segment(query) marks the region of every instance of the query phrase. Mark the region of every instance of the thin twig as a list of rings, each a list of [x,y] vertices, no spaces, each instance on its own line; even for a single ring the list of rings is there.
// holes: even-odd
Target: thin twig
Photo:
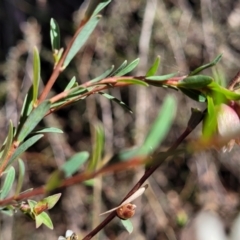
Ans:
[[[202,121],[204,114],[200,115],[199,114],[195,120],[196,121],[189,121],[187,128],[173,144],[166,153],[169,153],[176,150],[177,148],[190,133],[195,129],[198,124]],[[142,185],[154,172],[162,163],[166,158],[167,157],[163,157],[159,159],[158,159],[156,164],[151,167],[148,169],[146,171],[139,181],[136,184],[129,192],[126,196],[122,201],[122,202],[125,200],[141,187]],[[116,216],[116,212],[114,211],[102,222],[94,229],[87,235],[82,239],[84,240],[88,240],[92,238],[94,236],[101,230]]]

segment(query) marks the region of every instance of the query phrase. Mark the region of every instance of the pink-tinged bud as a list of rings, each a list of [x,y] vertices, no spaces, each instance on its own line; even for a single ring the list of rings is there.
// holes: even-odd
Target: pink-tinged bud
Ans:
[[[218,134],[219,136],[223,136],[235,131],[240,125],[240,120],[238,115],[236,111],[231,107],[225,104],[221,104],[219,108],[219,110],[217,118],[217,124]],[[222,148],[222,152],[231,151],[235,143],[239,144],[240,143],[239,139],[231,139],[227,144],[227,145]]]

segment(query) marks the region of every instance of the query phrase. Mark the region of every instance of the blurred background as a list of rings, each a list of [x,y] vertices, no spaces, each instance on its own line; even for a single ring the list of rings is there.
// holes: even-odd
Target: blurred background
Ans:
[[[117,1],[113,0],[103,12],[103,16],[99,24],[85,46],[70,65],[61,75],[54,86],[51,95],[61,92],[74,75],[80,84],[100,75],[112,65],[118,66],[126,59],[130,62],[139,57],[141,62],[132,75],[144,75],[157,56],[161,56],[161,65],[158,74],[177,73],[182,76],[197,67],[214,59],[218,54],[223,53],[222,61],[213,69],[209,69],[204,73],[220,77],[223,84],[227,84],[239,71],[240,61],[240,0],[147,0]],[[230,153],[221,153],[214,150],[195,155],[178,157],[171,162],[165,162],[148,181],[149,187],[142,198],[135,201],[137,212],[133,219],[134,231],[130,236],[124,229],[118,219],[114,219],[95,239],[102,239],[199,240],[209,240],[240,239],[239,197],[240,163],[240,149],[237,145]],[[132,115],[103,97],[95,95],[62,110],[45,118],[41,125],[58,127],[64,130],[65,134],[48,134],[35,146],[22,156],[28,170],[26,175],[24,189],[43,185],[51,172],[62,164],[75,153],[81,151],[91,151],[92,139],[92,124],[97,120],[103,123],[106,141],[104,155],[108,156],[119,151],[142,143],[161,106],[162,101],[167,94],[172,94],[177,98],[178,112],[172,128],[159,151],[166,150],[184,130],[190,116],[192,107],[204,109],[205,105],[197,103],[177,91],[153,87],[146,88],[135,86],[122,89],[112,89],[108,92],[129,105],[133,111]],[[2,142],[5,138],[9,118],[16,124],[25,95],[31,83],[32,59],[31,53],[34,46],[39,48],[41,59],[41,72],[42,84],[46,83],[52,73],[53,63],[49,32],[49,23],[51,18],[55,18],[60,25],[62,46],[66,46],[78,25],[86,4],[79,0],[0,0],[0,138]],[[45,227],[36,230],[34,222],[18,212],[12,217],[0,215],[0,237],[5,240],[32,239],[56,239],[70,229],[78,234],[80,239],[102,221],[99,213],[116,206],[144,172],[144,167],[139,167],[135,170],[114,173],[95,179],[93,184],[78,184],[62,190],[63,195],[60,201],[50,212],[54,226],[54,231],[49,230]],[[187,142],[196,138],[201,132],[200,126],[187,138]]]

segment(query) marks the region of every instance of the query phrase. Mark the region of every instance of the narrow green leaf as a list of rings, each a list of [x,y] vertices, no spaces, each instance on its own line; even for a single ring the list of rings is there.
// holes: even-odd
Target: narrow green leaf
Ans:
[[[24,99],[23,105],[21,111],[20,125],[22,123],[23,123],[32,110],[33,106],[33,86],[31,86],[27,94]]]
[[[36,229],[37,228],[39,228],[43,223],[42,218],[40,213],[39,215],[35,216]]]
[[[114,68],[114,65],[112,65],[110,69],[106,70],[104,73],[97,77],[91,80],[90,83],[94,83],[106,78],[106,77],[110,76],[110,75],[112,72]]]
[[[129,220],[131,219],[126,219],[128,220],[121,220],[121,222],[124,227],[129,233],[130,235],[133,231],[133,226],[131,221]]]
[[[175,98],[171,96],[167,96],[156,119],[151,128],[145,140],[138,153],[140,155],[146,155],[146,156],[152,153],[161,143],[166,136],[170,128],[176,113],[176,106],[177,104]]]
[[[213,61],[209,63],[199,67],[191,72],[190,73],[188,76],[192,76],[197,74],[204,70],[205,69],[209,68],[215,65],[221,60],[222,56],[222,54],[221,54],[217,56]]]
[[[10,209],[2,209],[4,210],[0,210],[0,213],[2,213],[8,216],[13,216],[14,212],[14,210]]]
[[[156,74],[157,71],[160,64],[160,56],[158,56],[153,64],[147,72],[146,75],[146,77],[150,77]]]
[[[21,129],[17,138],[18,143],[19,142],[22,142],[28,135],[37,125],[43,118],[47,112],[50,108],[51,104],[50,101],[43,101],[38,107],[32,111],[27,119],[23,125]]]
[[[40,59],[38,50],[35,46],[34,48],[33,55],[33,101],[34,103],[36,99],[37,101],[39,87],[40,79],[40,71],[41,73],[40,64]]]
[[[0,161],[0,167],[2,164],[5,160],[11,147],[13,139],[13,125],[11,120],[10,119],[8,133],[6,143],[4,147],[3,153]]]
[[[149,86],[147,83],[141,80],[135,79],[119,79],[121,80],[117,80],[117,82],[124,82],[125,83],[137,85],[146,86],[146,87]]]
[[[49,216],[46,212],[42,212],[42,213],[36,216],[35,218],[36,224],[36,228],[38,228],[43,224],[48,227],[48,228],[53,229],[53,224],[50,217]]]
[[[169,74],[160,76],[152,76],[146,77],[146,80],[157,81],[163,81],[168,80],[168,79],[173,77],[176,76],[177,73],[173,73]]]
[[[85,13],[84,19],[89,19],[93,14],[93,16],[96,15],[112,1],[110,0],[91,0]]]
[[[48,210],[54,207],[55,205],[59,200],[62,194],[61,193],[55,194],[45,198],[42,200],[48,204]]]
[[[101,92],[97,92],[108,99],[113,101],[117,103],[126,110],[131,113],[133,113],[131,109],[123,102],[120,100],[109,94]]]
[[[18,180],[16,190],[15,195],[19,195],[20,192],[22,188],[25,174],[25,167],[24,162],[20,159],[18,159],[19,171]]]
[[[208,88],[212,90],[213,92],[213,94],[219,93],[223,94],[225,98],[229,100],[233,100],[235,101],[240,100],[240,94],[239,94],[235,92],[233,92],[221,86],[217,83],[215,82],[211,82],[208,86]]]
[[[117,159],[121,159],[119,160],[124,161],[128,160],[137,155],[140,149],[138,146],[137,148],[135,148],[124,150],[117,154],[117,156],[113,156]]]
[[[55,52],[53,54],[54,61],[55,65],[56,66],[60,60],[64,51],[64,49],[62,48],[58,49],[60,50],[55,50]]]
[[[68,97],[78,96],[78,95],[86,93],[92,90],[94,88],[92,87],[86,88],[79,86],[76,87],[72,89],[71,90],[68,95]]]
[[[82,47],[85,43],[89,37],[91,33],[92,33],[96,26],[99,21],[99,17],[97,16],[93,17],[84,25],[84,26],[74,41],[72,46],[66,57],[66,58],[63,64],[63,69],[65,69],[77,53]]]
[[[33,190],[33,188],[30,188],[21,192],[22,194],[25,193],[29,192]]]
[[[76,81],[76,77],[74,76],[70,81],[64,90],[65,91],[66,91],[70,89],[75,85]]]
[[[139,58],[137,58],[124,68],[116,74],[114,75],[117,76],[121,76],[125,75],[130,72],[134,69],[136,68],[136,67],[139,63]]]
[[[196,101],[201,102],[206,102],[206,98],[200,91],[192,89],[182,88],[179,87],[180,90],[186,95]]]
[[[117,76],[117,75],[121,70],[122,72],[122,68],[123,70],[127,65],[127,60],[125,60],[113,73],[112,72],[110,76]]]
[[[41,138],[45,135],[42,134],[37,134],[39,135],[36,135],[28,139],[18,147],[10,159],[8,165],[8,167],[13,164],[14,161],[24,152],[35,143]]]
[[[50,36],[52,49],[53,53],[55,50],[59,50],[60,48],[60,31],[59,26],[56,20],[52,18],[51,17],[50,24]]]
[[[30,207],[32,212],[33,212],[35,205],[36,207],[37,202],[33,200],[29,199],[27,201]]]
[[[7,196],[11,190],[15,179],[15,169],[11,166],[7,172],[6,175],[3,185],[1,189],[0,198],[0,200],[3,200],[6,196],[7,198]]]
[[[11,205],[6,205],[8,206],[4,206],[0,207],[0,213],[2,213],[8,216],[13,216],[13,215],[15,211],[15,207],[14,207]]]
[[[49,192],[55,189],[61,185],[62,181],[65,177],[65,175],[63,171],[61,170],[57,170],[53,172],[50,176],[45,186],[45,191],[48,192]]]
[[[194,89],[200,89],[207,86],[214,81],[211,77],[204,75],[197,75],[193,76],[187,77],[182,80],[178,82],[177,87],[183,88]]]
[[[89,157],[89,153],[85,151],[83,152],[78,153],[73,156],[66,162],[62,165],[60,169],[64,171],[66,177],[69,177],[79,170],[80,166],[84,164],[87,160]]]
[[[60,129],[53,127],[48,127],[50,128],[45,128],[37,131],[35,132],[34,133],[34,134],[45,133],[62,133],[64,132]]]
[[[98,123],[93,126],[94,128],[94,139],[93,148],[92,152],[93,152],[91,159],[89,162],[88,169],[90,171],[96,170],[98,164],[101,159],[103,150],[104,148],[104,131],[103,126],[99,123]]]
[[[87,180],[83,182],[86,186],[93,187],[95,182],[94,179],[90,179],[88,180]]]
[[[67,102],[71,101],[77,97],[79,97],[81,95],[86,93],[92,89],[93,89],[93,87],[88,88],[84,88],[79,86],[72,88],[68,94],[68,96],[63,99],[60,100],[56,102],[51,105],[51,108],[55,108],[62,105],[63,104]],[[76,100],[77,101],[83,100],[86,96],[80,99]]]
[[[93,14],[93,16],[96,15],[103,9],[112,1],[110,0],[100,0],[101,3],[99,3]],[[96,2],[96,0],[91,0],[94,1]],[[100,1],[98,0],[97,0],[98,2]]]
[[[49,216],[46,212],[44,212],[39,215],[41,217],[42,223],[48,227],[48,228],[53,229],[53,227],[54,229],[53,224],[50,217]]]
[[[213,100],[211,96],[207,95],[207,113],[205,117],[204,116],[203,125],[203,137],[207,138],[212,137],[212,135],[216,132],[217,128],[217,109],[215,108]]]

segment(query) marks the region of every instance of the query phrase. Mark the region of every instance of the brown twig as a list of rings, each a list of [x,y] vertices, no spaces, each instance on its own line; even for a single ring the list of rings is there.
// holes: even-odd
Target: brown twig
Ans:
[[[104,79],[96,83],[91,83],[91,81],[85,83],[79,86],[69,90],[62,92],[55,96],[50,99],[51,103],[54,103],[61,100],[65,98],[74,90],[75,90],[80,87],[95,87],[95,88],[89,91],[79,95],[72,99],[63,103],[61,106],[54,108],[50,109],[48,113],[45,115],[48,115],[58,110],[63,107],[67,106],[78,100],[82,98],[84,98],[107,89],[115,87],[126,87],[130,85],[133,85],[134,83],[123,82],[119,82],[119,80],[128,80],[135,79],[143,81],[150,84],[154,83],[156,86],[157,82],[158,81],[151,80],[147,80],[145,76],[128,76],[124,77],[112,77]],[[175,87],[179,81],[185,78],[187,76],[179,76],[181,77],[176,77],[170,78],[166,80],[158,82],[159,86],[166,85],[172,86]]]
[[[63,180],[62,184],[57,188],[60,188],[70,186],[93,178],[100,175],[112,172],[118,171],[125,170],[128,168],[133,168],[149,161],[148,159],[139,157],[138,157],[130,159],[131,160],[127,162],[123,162],[116,164],[104,167],[95,172],[83,173],[77,174],[77,175],[67,179]],[[14,201],[19,201],[25,199],[27,199],[34,196],[41,195],[47,193],[47,192],[44,186],[43,186],[27,192],[22,193],[17,196],[13,196],[6,199],[0,201],[0,206],[3,206],[9,204]]]

